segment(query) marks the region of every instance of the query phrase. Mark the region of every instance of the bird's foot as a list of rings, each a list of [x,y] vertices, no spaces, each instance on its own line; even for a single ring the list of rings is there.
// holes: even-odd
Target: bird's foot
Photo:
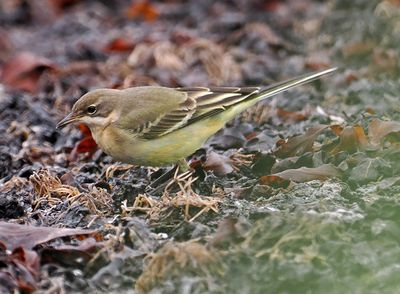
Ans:
[[[171,179],[175,179],[178,174],[181,174],[192,173],[189,166],[185,160],[180,160],[174,167],[166,172],[156,179],[150,184],[146,190],[147,193],[152,194],[162,191],[170,182]]]

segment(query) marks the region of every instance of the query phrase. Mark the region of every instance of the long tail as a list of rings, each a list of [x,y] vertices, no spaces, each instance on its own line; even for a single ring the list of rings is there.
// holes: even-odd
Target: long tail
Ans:
[[[259,93],[255,95],[258,96],[253,98],[257,100],[257,101],[262,100],[277,94],[285,91],[293,87],[301,85],[307,83],[311,82],[323,76],[331,73],[337,70],[337,67],[309,74],[304,75],[288,80],[265,87],[260,89]],[[248,97],[252,99],[253,97]]]
[[[189,98],[195,100],[197,105],[196,110],[186,122],[180,126],[180,128],[206,118],[216,116],[223,112],[226,114],[222,118],[228,120],[250,107],[259,101],[285,91],[293,87],[310,82],[333,72],[338,68],[330,68],[330,69],[308,74],[285,81],[281,82],[265,87],[214,87],[206,88],[202,87],[182,88],[177,88],[177,90],[185,92]]]
[[[241,97],[237,97],[237,101],[231,104],[227,110],[230,111],[230,117],[232,118],[246,109],[252,106],[258,102],[265,99],[285,91],[289,89],[315,80],[323,76],[334,72],[338,68],[331,68],[329,69],[300,76],[292,79],[281,82],[268,86],[259,88],[241,88],[241,92],[245,94]],[[246,91],[250,90],[253,89],[254,92],[249,95],[245,95]],[[220,103],[223,104],[223,101]]]

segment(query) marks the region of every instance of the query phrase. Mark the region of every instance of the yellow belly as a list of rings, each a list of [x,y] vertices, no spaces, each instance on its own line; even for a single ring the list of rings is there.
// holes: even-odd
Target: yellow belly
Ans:
[[[200,148],[206,140],[224,126],[224,121],[217,117],[213,117],[191,125],[168,134],[156,139],[146,140],[133,137],[132,134],[125,130],[118,129],[111,125],[104,130],[101,136],[94,135],[94,138],[103,151],[118,161],[140,165],[151,166],[161,166],[173,164],[190,155]]]

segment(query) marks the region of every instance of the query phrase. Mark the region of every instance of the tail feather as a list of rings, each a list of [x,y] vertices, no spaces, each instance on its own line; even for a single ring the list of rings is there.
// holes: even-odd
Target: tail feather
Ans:
[[[337,70],[337,67],[301,76],[288,80],[278,83],[265,87],[261,88],[258,94],[254,98],[259,101],[285,91],[293,87],[308,83],[318,79],[323,76],[331,73]],[[251,99],[252,97],[248,97]]]
[[[206,88],[202,87],[188,88],[179,88],[176,90],[186,92],[189,99],[195,100],[197,106],[195,112],[191,114],[191,116],[180,128],[191,124],[206,118],[215,116],[225,111],[227,119],[232,118],[236,115],[259,101],[285,91],[293,87],[301,85],[310,82],[333,72],[338,68],[331,68],[329,69],[305,75],[288,80],[265,87],[246,87],[242,88],[238,87],[216,87]]]

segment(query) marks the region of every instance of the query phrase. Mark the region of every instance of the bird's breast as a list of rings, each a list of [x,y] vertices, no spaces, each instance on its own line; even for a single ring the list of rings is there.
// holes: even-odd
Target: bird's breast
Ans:
[[[110,125],[105,128],[99,129],[101,128],[92,128],[92,134],[94,139],[101,149],[107,154],[111,156],[118,161],[127,162],[126,153],[127,153],[122,145],[126,145],[125,141],[130,141],[129,138],[124,138],[120,133],[117,128]]]

